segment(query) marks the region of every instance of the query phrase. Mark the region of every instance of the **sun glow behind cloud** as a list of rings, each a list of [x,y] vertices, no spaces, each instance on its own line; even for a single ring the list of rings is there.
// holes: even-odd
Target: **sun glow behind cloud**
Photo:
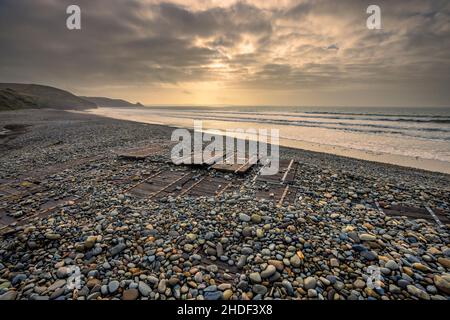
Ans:
[[[116,0],[77,1],[82,9],[83,29],[78,32],[69,32],[61,22],[69,0],[5,0],[0,3],[0,40],[2,44],[0,55],[0,81],[37,82],[65,88],[84,95],[101,95],[140,101],[149,104],[259,104],[282,105],[448,105],[450,98],[448,87],[450,70],[449,3],[445,1],[379,1],[382,11],[383,30],[368,30],[365,25],[369,2],[357,0],[331,1],[320,0],[288,1],[230,1],[200,0],[196,1]]]

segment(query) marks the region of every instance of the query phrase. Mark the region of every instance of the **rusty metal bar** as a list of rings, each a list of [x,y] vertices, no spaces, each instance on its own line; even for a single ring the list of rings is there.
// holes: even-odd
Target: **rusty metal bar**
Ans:
[[[287,185],[284,190],[282,196],[279,201],[278,205],[281,206],[282,206],[284,199],[286,196],[289,189],[289,185]]]
[[[152,179],[162,173],[162,171],[159,171],[153,175],[148,177],[145,179],[134,185],[122,192],[123,193],[127,193],[131,190],[144,183],[151,179]]]
[[[284,183],[287,176],[292,167],[294,161],[292,158],[285,173],[282,178],[281,183],[282,184]]]
[[[425,205],[425,207],[430,214],[439,226],[439,227],[444,228],[444,226],[437,216],[435,214],[431,208],[429,206]]]
[[[216,196],[218,197],[222,195],[232,184],[234,182],[229,182],[219,193],[218,192]]]

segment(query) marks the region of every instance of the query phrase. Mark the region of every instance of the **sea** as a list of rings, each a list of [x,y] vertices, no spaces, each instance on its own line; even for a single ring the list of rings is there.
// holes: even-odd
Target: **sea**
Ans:
[[[450,108],[422,107],[322,107],[230,106],[209,107],[205,106],[153,106],[149,107],[123,108],[99,108],[95,113],[110,116],[116,118],[181,127],[192,128],[194,120],[202,120],[204,129],[279,129],[280,143],[293,147],[297,141],[300,146],[311,145],[321,145],[328,148],[327,150],[339,149],[358,151],[381,155],[393,155],[438,161],[450,164]]]

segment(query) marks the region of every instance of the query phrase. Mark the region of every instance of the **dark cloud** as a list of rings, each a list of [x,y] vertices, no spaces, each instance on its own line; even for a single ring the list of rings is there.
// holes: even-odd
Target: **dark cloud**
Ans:
[[[220,82],[223,88],[238,88],[256,90],[339,90],[343,88],[347,92],[365,85],[367,91],[372,86],[390,91],[396,88],[422,92],[427,99],[431,91],[437,105],[450,100],[448,84],[450,80],[450,4],[446,1],[393,1],[381,0],[376,2],[382,9],[383,30],[368,30],[365,25],[367,17],[365,10],[371,2],[358,0],[332,1],[321,0],[287,1],[284,6],[272,5],[267,1],[234,1],[224,6],[212,1],[171,1],[164,2],[153,0],[75,0],[82,10],[82,31],[70,31],[65,28],[66,8],[75,1],[63,0],[0,0],[0,81],[34,82],[50,84],[75,90],[88,87],[92,90],[106,86],[173,86],[180,92],[179,86],[190,83]],[[182,94],[193,93],[193,87]]]

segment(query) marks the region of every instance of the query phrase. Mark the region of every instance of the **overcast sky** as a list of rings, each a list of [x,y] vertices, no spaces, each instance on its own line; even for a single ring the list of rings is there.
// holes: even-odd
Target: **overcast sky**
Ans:
[[[332,0],[276,1],[179,0],[175,1],[130,0],[0,0],[0,82],[21,82],[53,85],[81,95],[106,96],[137,101],[147,104],[198,104],[344,106],[450,106],[450,1],[399,0],[393,1]],[[81,6],[82,30],[72,32],[66,28],[66,9],[71,3]],[[382,30],[368,30],[366,26],[368,4],[378,4],[381,8]]]

